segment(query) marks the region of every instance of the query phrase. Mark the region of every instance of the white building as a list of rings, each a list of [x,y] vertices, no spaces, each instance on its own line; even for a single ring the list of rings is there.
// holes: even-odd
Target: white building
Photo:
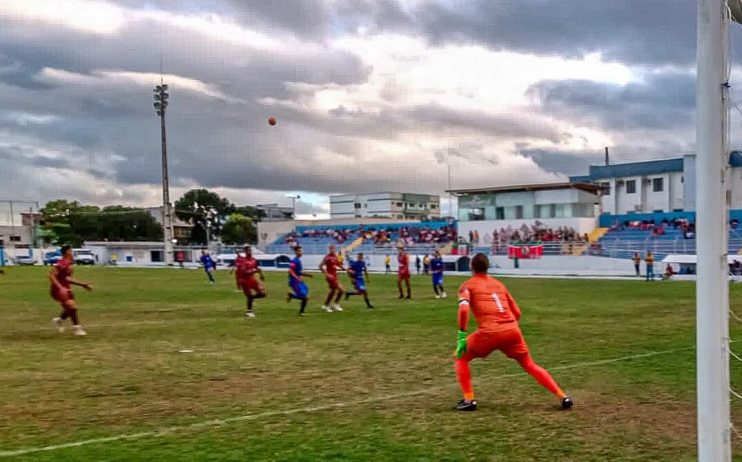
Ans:
[[[687,155],[681,158],[676,158],[610,165],[589,166],[589,175],[570,177],[572,182],[589,182],[601,186],[600,211],[605,214],[618,215],[633,213],[639,213],[695,211],[695,186],[696,180],[695,155]],[[742,152],[732,151],[729,160],[729,185],[731,196],[730,209],[742,209]]]
[[[385,192],[359,195],[338,195],[330,196],[331,218],[380,218],[403,219],[434,220],[441,217],[439,196],[407,193]]]
[[[573,228],[581,234],[588,233],[594,229],[596,225],[599,186],[588,183],[551,183],[553,184],[526,185],[457,190],[449,191],[458,198],[459,222],[458,229],[460,237],[471,231],[477,231],[480,235],[489,234],[494,230],[510,227],[517,228],[523,225],[532,226],[537,220],[548,228],[557,228],[564,227]]]

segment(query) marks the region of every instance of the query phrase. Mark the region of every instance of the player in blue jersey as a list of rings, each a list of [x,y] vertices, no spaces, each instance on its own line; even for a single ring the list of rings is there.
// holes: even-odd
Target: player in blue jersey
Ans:
[[[350,296],[359,295],[363,295],[367,308],[372,309],[375,307],[370,303],[366,287],[366,282],[369,278],[366,264],[363,253],[359,253],[356,260],[349,264],[348,270],[347,270],[352,280],[355,291],[351,292],[351,291],[346,292],[346,301]]]
[[[209,252],[204,250],[200,259],[202,264],[211,284],[215,284],[215,279],[213,275],[216,268],[216,263],[210,255]]]
[[[439,250],[435,250],[434,255],[430,262],[430,269],[432,277],[433,288],[437,298],[446,298],[447,296],[443,285],[444,273],[443,275],[444,267],[443,260]]]
[[[291,260],[289,268],[288,279],[290,290],[287,295],[287,303],[294,299],[300,300],[301,301],[299,314],[303,316],[309,299],[309,288],[304,282],[305,277],[312,277],[312,275],[303,272],[303,265],[301,259],[303,252],[301,245],[294,248],[295,253],[295,257]]]

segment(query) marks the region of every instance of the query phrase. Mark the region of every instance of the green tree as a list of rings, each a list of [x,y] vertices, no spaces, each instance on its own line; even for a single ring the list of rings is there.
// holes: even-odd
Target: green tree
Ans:
[[[108,240],[113,241],[142,241],[147,240],[158,241],[162,239],[163,235],[162,227],[153,216],[143,209],[120,206],[109,206],[101,209],[96,206],[81,205],[78,201],[56,200],[48,202],[41,210],[42,218],[42,225],[41,236],[48,243],[57,245],[68,244],[75,246],[81,246],[84,241]]]
[[[237,213],[232,213],[223,225],[221,237],[224,243],[230,245],[250,243],[255,243],[257,240],[257,230],[252,219],[241,214]]]
[[[80,229],[90,228],[92,221],[89,214],[94,214],[99,211],[98,207],[92,206],[83,206],[79,202],[60,199],[48,202],[41,210],[42,218],[42,234],[45,240],[55,245],[69,244],[75,246],[81,246],[83,239]]]
[[[235,211],[235,207],[230,201],[225,198],[220,197],[217,193],[203,189],[193,189],[184,194],[175,204],[175,215],[181,220],[186,221],[194,225],[191,236],[191,242],[202,245],[206,244],[207,229],[212,237],[221,235],[222,226],[226,217]]]

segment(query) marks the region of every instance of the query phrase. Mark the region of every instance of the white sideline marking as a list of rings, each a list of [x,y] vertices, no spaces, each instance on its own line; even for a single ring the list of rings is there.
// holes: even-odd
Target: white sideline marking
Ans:
[[[438,390],[442,387],[430,387],[391,395],[372,397],[311,407],[307,407],[276,411],[271,411],[219,419],[208,420],[185,425],[168,427],[157,430],[103,437],[56,445],[0,451],[0,457],[8,457],[19,456],[33,453],[53,451],[96,444],[127,440],[132,440],[169,435],[182,430],[194,429],[219,426],[236,422],[250,421],[273,416],[284,416],[303,413],[310,413],[356,405],[391,400],[430,393]],[[655,351],[609,359],[584,362],[552,367],[548,370],[562,370],[595,366],[674,353],[693,349],[696,347],[686,347],[667,350]],[[524,374],[521,372],[492,377],[487,380],[494,380],[519,376]]]

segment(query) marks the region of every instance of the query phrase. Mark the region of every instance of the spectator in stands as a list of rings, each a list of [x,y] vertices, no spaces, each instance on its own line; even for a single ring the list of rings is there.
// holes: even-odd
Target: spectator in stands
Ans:
[[[640,271],[641,257],[640,255],[637,251],[634,255],[632,259],[633,261],[636,274],[636,276],[640,276]]]
[[[735,260],[734,261],[732,265],[732,274],[736,276],[738,276],[742,275],[742,263],[739,262],[741,261]]]
[[[648,251],[645,258],[646,270],[646,282],[654,281],[654,264],[655,260],[653,255],[651,251]]]
[[[420,274],[421,266],[421,260],[419,256],[420,255],[416,255],[415,263],[416,269],[418,275]]]
[[[429,274],[430,264],[430,258],[428,254],[425,254],[423,258],[423,271],[424,275],[428,275]]]

